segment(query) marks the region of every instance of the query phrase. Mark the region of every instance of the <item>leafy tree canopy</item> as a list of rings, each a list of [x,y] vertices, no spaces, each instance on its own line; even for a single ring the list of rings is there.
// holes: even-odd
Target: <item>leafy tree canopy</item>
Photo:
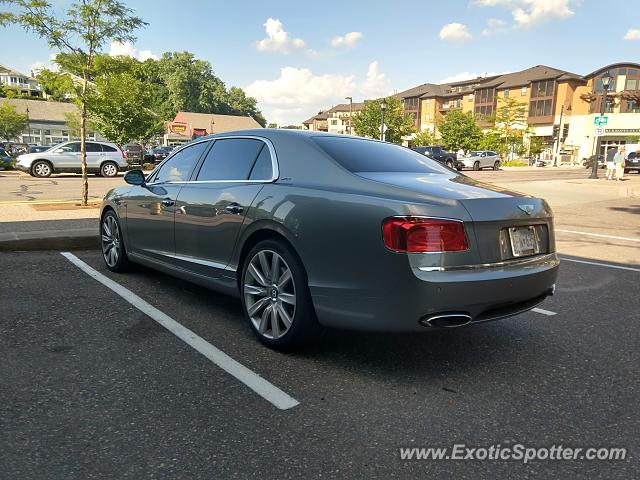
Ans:
[[[385,135],[385,140],[392,143],[401,144],[403,136],[410,135],[414,130],[413,121],[409,116],[405,117],[401,100],[394,97],[385,99],[387,105],[384,114],[384,122],[387,127]],[[382,99],[378,99],[365,102],[364,108],[360,111],[353,114],[353,125],[357,134],[363,136],[379,139],[382,119],[382,111],[381,107]]]
[[[473,150],[477,148],[483,134],[474,117],[470,112],[463,112],[459,110],[452,110],[443,117],[438,126],[441,136],[441,142],[445,148],[451,151],[455,151],[461,148],[465,150]]]
[[[16,107],[7,101],[0,101],[0,139],[8,141],[14,140],[16,138],[24,131],[28,124],[28,119],[26,114],[21,114],[16,111]]]

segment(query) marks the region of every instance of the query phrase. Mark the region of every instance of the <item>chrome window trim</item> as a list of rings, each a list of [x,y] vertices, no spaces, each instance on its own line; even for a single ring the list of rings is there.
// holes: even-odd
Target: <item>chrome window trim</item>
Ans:
[[[434,266],[426,266],[418,267],[418,270],[426,272],[436,272],[463,271],[501,268],[515,266],[519,266],[537,263],[555,259],[556,253],[552,253],[532,256],[524,258],[491,263],[490,263],[444,267]]]
[[[273,144],[269,138],[252,135],[229,135],[227,136],[214,137],[191,143],[182,147],[174,152],[161,163],[148,175],[151,176],[165,163],[184,148],[207,141],[214,142],[218,140],[235,139],[251,139],[261,141],[267,145],[271,157],[272,171],[272,176],[270,179],[262,180],[194,180],[176,181],[155,183],[149,183],[146,185],[155,186],[170,184],[208,184],[231,183],[272,183],[278,180],[279,176],[279,166],[275,149]]]

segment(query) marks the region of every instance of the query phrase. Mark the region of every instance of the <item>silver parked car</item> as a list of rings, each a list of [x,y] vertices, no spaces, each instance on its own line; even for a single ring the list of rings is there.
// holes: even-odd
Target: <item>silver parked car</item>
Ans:
[[[461,158],[463,164],[465,168],[471,168],[474,170],[479,170],[485,168],[491,168],[494,170],[499,170],[501,163],[501,158],[495,151],[470,151],[469,155]]]
[[[202,138],[176,150],[146,177],[141,170],[130,170],[123,179],[130,185],[114,188],[105,197],[99,218],[103,258],[110,271],[123,272],[131,260],[240,298],[247,323],[263,343],[273,348],[290,349],[316,336],[319,326],[382,331],[421,331],[472,324],[511,316],[531,309],[553,293],[558,270],[551,210],[546,201],[478,182],[407,148],[368,139],[289,130],[266,129],[229,132]]]
[[[23,154],[18,157],[16,167],[36,177],[48,177],[54,173],[81,173],[80,141],[69,141],[54,146],[42,152]],[[89,173],[93,173],[107,177],[114,177],[121,171],[127,170],[128,165],[121,149],[114,143],[87,141],[86,145],[87,159],[87,168]]]

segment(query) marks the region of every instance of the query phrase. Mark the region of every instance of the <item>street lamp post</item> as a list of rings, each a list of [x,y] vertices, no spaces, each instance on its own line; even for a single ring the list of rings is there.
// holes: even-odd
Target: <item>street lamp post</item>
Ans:
[[[601,116],[604,116],[606,110],[607,94],[610,87],[610,83],[612,78],[608,70],[601,79],[603,88],[601,104]],[[601,138],[599,135],[597,138],[595,155],[591,174],[589,178],[592,179],[598,179],[598,159],[601,143]],[[604,153],[604,159],[606,163],[606,150]]]
[[[380,106],[381,110],[381,120],[380,135],[380,139],[381,141],[385,141],[384,120],[384,114],[387,106],[386,103],[386,99],[383,98]]]
[[[349,101],[349,135],[352,135],[352,110],[353,98],[350,96],[344,98]]]
[[[27,118],[28,130],[29,142],[25,142],[28,143],[32,143],[31,135],[31,131],[29,113],[29,109],[27,104],[26,109],[26,114]]]

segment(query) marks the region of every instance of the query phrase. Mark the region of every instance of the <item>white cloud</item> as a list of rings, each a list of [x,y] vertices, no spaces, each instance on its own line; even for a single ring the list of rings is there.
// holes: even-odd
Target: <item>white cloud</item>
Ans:
[[[360,79],[354,74],[317,74],[306,68],[285,67],[281,69],[279,77],[272,80],[256,80],[245,88],[248,95],[255,97],[269,122],[275,122],[282,125],[299,123],[315,113],[338,103],[345,103],[344,97],[352,95],[357,102],[357,95],[364,99],[376,97],[390,92],[390,83],[384,74],[380,73],[378,63],[373,61],[369,66],[366,76]]]
[[[439,35],[441,40],[456,43],[462,43],[471,40],[472,36],[468,31],[466,25],[460,23],[455,22],[444,25],[440,31]]]
[[[341,47],[354,48],[359,41],[364,35],[360,32],[349,32],[341,36],[332,37],[331,44],[334,47]]]
[[[505,74],[507,72],[484,72],[480,73],[465,71],[445,78],[437,82],[441,84],[446,84],[475,79],[479,77],[488,77]]]
[[[573,6],[579,4],[581,0],[475,0],[473,3],[479,6],[486,7],[503,7],[509,9],[515,22],[515,27],[528,28],[533,27],[551,20],[564,20],[574,15]]]
[[[625,41],[626,40],[640,40],[640,29],[629,29],[624,36]]]
[[[504,33],[508,30],[507,26],[507,22],[503,20],[493,18],[489,18],[487,22],[487,27],[481,31],[481,36],[491,36],[499,34]]]
[[[158,56],[154,54],[149,50],[145,50],[139,51],[135,48],[131,42],[123,42],[113,41],[110,46],[109,56],[126,56],[136,58],[141,61],[144,61],[148,59],[152,59],[157,60]]]
[[[256,48],[261,51],[270,52],[275,52],[287,54],[293,49],[300,48],[304,48],[306,44],[304,40],[290,37],[289,33],[285,31],[282,23],[279,19],[268,18],[264,25],[267,37],[261,40],[256,43]]]

